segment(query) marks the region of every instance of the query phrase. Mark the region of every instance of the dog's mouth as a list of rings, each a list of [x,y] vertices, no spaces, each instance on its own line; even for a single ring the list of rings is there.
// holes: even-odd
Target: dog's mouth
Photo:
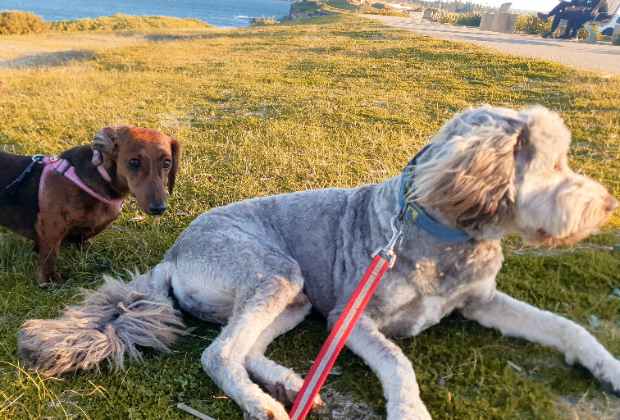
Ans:
[[[536,231],[536,234],[531,237],[525,238],[527,244],[538,247],[553,248],[564,246],[572,246],[589,236],[598,232],[598,228],[593,228],[574,233],[561,237],[556,237],[549,234],[542,228]]]
[[[136,197],[138,206],[142,211],[148,215],[153,216],[160,216],[164,214],[167,210],[167,203],[164,201],[143,201]]]

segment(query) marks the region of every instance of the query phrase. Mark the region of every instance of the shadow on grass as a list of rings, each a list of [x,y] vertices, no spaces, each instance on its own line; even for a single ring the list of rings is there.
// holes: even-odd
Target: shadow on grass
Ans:
[[[349,31],[334,31],[332,35],[347,37],[352,39],[375,40],[397,40],[403,38],[398,34],[385,33],[387,31],[380,29],[376,30],[371,30]]]
[[[221,39],[233,39],[256,38],[274,39],[290,37],[290,34],[275,32],[260,32],[239,30],[235,32],[218,32],[199,34],[167,34],[163,33],[155,34],[150,34],[143,36],[147,41],[156,42],[187,41]]]
[[[92,60],[95,56],[94,52],[87,50],[68,50],[70,51],[65,51],[42,53],[27,55],[13,59],[5,60],[0,60],[0,68],[27,68],[50,67],[62,66],[70,62],[83,61]]]

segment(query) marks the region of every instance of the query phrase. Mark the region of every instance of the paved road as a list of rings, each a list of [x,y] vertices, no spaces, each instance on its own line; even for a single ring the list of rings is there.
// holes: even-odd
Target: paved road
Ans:
[[[522,56],[554,61],[576,68],[595,71],[608,75],[620,76],[620,46],[615,46],[608,44],[590,44],[582,42],[552,39],[544,39],[539,36],[516,34],[507,34],[484,31],[474,28],[437,24],[428,22],[418,23],[408,18],[387,16],[367,15],[390,26],[409,30],[424,35],[442,39],[469,42],[498,50],[505,53]]]

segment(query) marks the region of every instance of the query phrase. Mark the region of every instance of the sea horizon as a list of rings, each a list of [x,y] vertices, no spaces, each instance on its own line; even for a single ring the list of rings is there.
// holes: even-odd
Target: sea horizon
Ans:
[[[0,11],[15,10],[35,13],[47,21],[53,21],[92,18],[121,14],[140,16],[164,16],[199,19],[217,27],[241,27],[249,25],[251,18],[258,17],[272,17],[281,18],[288,15],[291,1],[287,0],[119,0],[100,0],[96,2],[91,2],[80,0],[3,0],[0,4]]]

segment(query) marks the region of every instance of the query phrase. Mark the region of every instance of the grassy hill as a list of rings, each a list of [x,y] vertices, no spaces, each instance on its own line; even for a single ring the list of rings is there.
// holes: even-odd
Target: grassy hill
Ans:
[[[132,16],[120,14],[95,18],[89,18],[73,20],[47,22],[40,17],[32,13],[15,11],[0,12],[0,35],[8,35],[50,32],[104,31],[142,31],[168,29],[204,29],[210,27],[207,23],[197,19],[186,19],[163,16]]]
[[[153,266],[189,222],[206,209],[249,197],[313,188],[357,186],[395,176],[447,118],[466,107],[485,103],[517,107],[539,102],[561,112],[574,134],[571,163],[579,170],[598,179],[620,197],[620,79],[581,73],[555,64],[494,54],[478,47],[421,37],[350,16],[332,16],[303,22],[237,30],[199,29],[97,34],[65,33],[0,37],[0,148],[23,153],[56,153],[71,146],[89,142],[95,132],[105,125],[130,123],[160,129],[181,139],[185,149],[182,170],[169,212],[159,220],[143,217],[131,201],[117,222],[85,248],[64,248],[59,267],[68,282],[55,290],[40,290],[36,285],[31,244],[5,231],[0,231],[0,418],[180,418],[176,403],[182,401],[218,419],[241,419],[240,410],[217,389],[200,368],[199,356],[220,328],[186,319],[196,329],[167,356],[147,352],[145,362],[121,372],[101,371],[45,380],[22,369],[15,355],[15,333],[25,319],[52,317],[74,297],[80,287],[97,287],[102,273]],[[436,419],[618,418],[620,403],[583,370],[566,367],[557,352],[505,337],[454,316],[416,338],[397,341],[414,363],[423,398]],[[614,353],[620,356],[620,299],[612,297],[613,288],[620,287],[620,254],[609,250],[619,242],[620,217],[616,215],[607,231],[574,248],[540,253],[514,240],[505,242],[507,259],[499,279],[500,288],[534,304],[559,312],[587,326]],[[379,382],[360,360],[345,351],[328,383],[329,406],[383,415],[384,403]],[[304,374],[327,334],[322,320],[315,315],[270,347],[271,356]]]

